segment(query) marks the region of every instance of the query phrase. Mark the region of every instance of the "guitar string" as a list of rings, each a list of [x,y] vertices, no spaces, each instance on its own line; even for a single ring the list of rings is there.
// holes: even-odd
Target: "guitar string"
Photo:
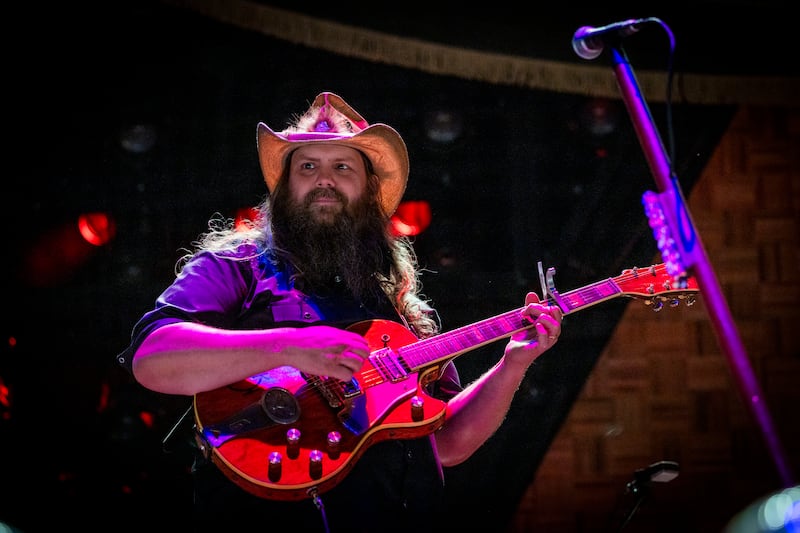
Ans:
[[[445,337],[445,341],[450,340],[460,349],[464,348],[466,342],[473,346],[485,341],[499,339],[498,335],[506,335],[506,332],[533,326],[521,314],[522,307],[463,328],[456,329]],[[590,285],[564,294],[560,298],[572,301],[578,296],[582,302],[596,300],[596,296],[620,294],[619,285],[632,281],[649,282],[655,280],[666,270],[665,264],[660,264],[649,268],[630,270],[617,277],[599,281]],[[309,387],[303,387],[294,396],[301,400],[307,396],[321,394],[327,397],[326,393],[314,391],[324,387],[331,393],[337,395],[337,400],[343,402],[347,399],[343,396],[345,382],[320,376],[304,376],[305,380]],[[397,349],[396,352],[406,364],[401,366],[413,371],[418,368],[406,361],[414,359],[414,354],[431,354],[438,355],[442,351],[435,349],[445,344],[435,336]],[[361,380],[366,388],[386,381],[381,373],[374,367],[361,373]],[[613,292],[603,292],[603,287],[613,283],[617,290]],[[430,364],[435,360],[428,356],[422,359]],[[670,286],[665,280],[663,288],[668,290]],[[656,296],[661,293],[657,292],[649,296]],[[451,345],[451,354],[456,352]]]
[[[562,299],[573,301],[578,300],[578,306],[588,301],[600,303],[595,295],[611,297],[621,293],[617,290],[602,292],[603,287],[612,283],[616,289],[619,289],[618,284],[634,281],[650,282],[664,278],[662,274],[667,270],[664,263],[647,267],[630,269],[625,271],[619,276],[596,282],[584,287],[562,294]],[[400,358],[406,362],[413,358],[414,353],[423,354],[427,352],[437,354],[437,350],[428,347],[429,343],[434,348],[441,345],[449,339],[455,340],[464,339],[482,331],[495,323],[502,321],[510,323],[512,317],[523,310],[521,308],[465,327],[464,331],[455,330],[447,334],[445,339],[434,337],[416,342],[411,346],[404,346],[397,349],[397,353],[408,352],[405,357]],[[361,373],[362,381],[370,387],[384,382],[383,374],[374,367]],[[499,338],[490,331],[491,336],[480,336],[475,342],[470,338],[468,343],[449,350],[451,354],[463,349],[471,347],[476,343]],[[330,384],[337,386],[337,392],[342,392],[343,388],[342,382],[320,378],[312,380],[311,385],[326,386]],[[422,357],[422,364],[418,360],[412,364],[404,365],[410,370],[420,369],[424,364],[430,364],[438,358]],[[513,323],[511,330],[522,329],[527,325],[523,323]],[[653,294],[647,296],[656,296],[662,292],[657,291]],[[547,299],[550,304],[556,303],[551,299]],[[663,283],[668,283],[666,278]]]
[[[507,332],[534,326],[533,323],[527,323],[519,315],[524,308],[519,308],[485,320],[448,332],[443,339],[436,336],[418,341],[409,346],[403,346],[393,350],[405,364],[400,366],[413,372],[422,369],[425,364],[430,365],[438,359],[448,358],[440,348],[449,340],[457,345],[449,347],[448,355],[484,342],[490,342],[511,334]],[[603,287],[612,284],[618,289],[618,285],[635,281],[650,282],[663,280],[665,284],[671,276],[663,277],[666,267],[664,263],[625,271],[620,276],[599,281],[561,295],[562,300],[574,303],[578,299],[578,306],[590,300],[598,304],[597,295],[612,297],[621,291],[603,292]],[[311,388],[304,388],[294,395],[300,400],[309,395],[321,394],[325,397],[329,396],[322,389],[336,395],[338,401],[346,401],[344,390],[346,382],[321,376],[303,376]],[[387,381],[383,373],[373,366],[359,374],[363,385],[367,387],[378,385]],[[510,327],[492,329],[492,325],[502,323]],[[663,292],[657,291],[649,296],[657,296]],[[548,298],[548,303],[552,305],[556,303]],[[677,292],[688,292],[685,288]],[[495,330],[503,332],[498,335]],[[666,284],[663,289],[669,289]]]

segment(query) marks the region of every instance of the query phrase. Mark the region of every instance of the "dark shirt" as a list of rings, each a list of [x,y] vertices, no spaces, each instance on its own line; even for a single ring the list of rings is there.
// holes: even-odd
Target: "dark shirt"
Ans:
[[[310,497],[296,501],[255,495],[232,481],[198,445],[193,470],[195,493],[195,530],[234,531],[272,530],[289,526],[295,531],[398,531],[413,528],[417,531],[433,528],[442,505],[443,483],[440,466],[432,445],[433,439],[422,431],[419,437],[408,439],[375,439],[351,465],[352,469],[314,500]],[[130,372],[134,353],[146,336],[164,325],[181,321],[190,321],[227,329],[250,329],[323,324],[345,327],[367,320],[388,320],[403,324],[403,320],[388,299],[368,305],[355,301],[335,283],[321,295],[308,295],[296,289],[283,273],[275,271],[253,247],[242,247],[237,253],[222,255],[203,251],[186,264],[173,283],[157,298],[155,307],[143,315],[133,329],[131,343],[118,357],[118,362]],[[455,366],[450,362],[444,366],[441,378],[426,386],[426,393],[445,401],[462,389]],[[208,451],[208,441],[199,441]],[[342,424],[341,431],[350,431]]]

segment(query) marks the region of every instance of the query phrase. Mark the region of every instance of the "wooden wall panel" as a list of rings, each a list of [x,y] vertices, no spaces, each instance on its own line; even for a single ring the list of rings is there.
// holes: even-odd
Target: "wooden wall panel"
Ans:
[[[737,375],[719,343],[702,294],[693,307],[664,308],[659,314],[633,300],[629,305],[520,504],[511,531],[589,532],[614,530],[634,502],[625,489],[635,470],[663,459],[679,462],[680,476],[668,483],[652,483],[650,496],[625,527],[625,532],[721,531],[736,514],[768,494],[784,488],[784,482],[764,440],[763,426],[757,423],[741,391]],[[800,215],[800,109],[741,107],[689,196],[689,208],[758,381],[796,483],[800,461]]]

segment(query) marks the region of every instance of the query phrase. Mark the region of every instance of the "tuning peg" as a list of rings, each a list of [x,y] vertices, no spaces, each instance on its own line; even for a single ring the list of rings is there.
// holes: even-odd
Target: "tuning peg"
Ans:
[[[653,299],[652,302],[652,308],[654,312],[660,312],[663,307],[663,301],[660,299]]]

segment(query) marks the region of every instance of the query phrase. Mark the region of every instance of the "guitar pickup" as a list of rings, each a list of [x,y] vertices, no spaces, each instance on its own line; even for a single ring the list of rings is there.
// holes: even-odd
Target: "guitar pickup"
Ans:
[[[395,382],[408,378],[408,372],[398,360],[393,352],[389,348],[385,348],[372,353],[369,358],[374,367],[378,370],[384,380]]]

